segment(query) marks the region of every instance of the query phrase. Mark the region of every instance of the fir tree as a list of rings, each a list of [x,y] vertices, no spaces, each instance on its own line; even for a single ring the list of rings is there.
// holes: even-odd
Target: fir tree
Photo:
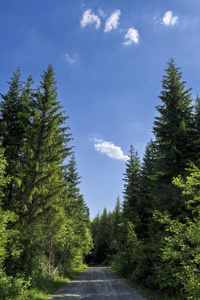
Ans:
[[[19,194],[20,198],[20,217],[16,225],[20,233],[21,244],[23,244],[23,248],[17,265],[13,261],[12,266],[17,273],[19,269],[30,275],[33,271],[38,257],[42,251],[48,253],[49,263],[49,274],[53,258],[52,253],[56,240],[62,236],[63,228],[66,219],[63,201],[63,193],[66,192],[66,183],[63,177],[64,160],[70,153],[69,143],[71,134],[68,133],[69,127],[64,127],[66,119],[61,105],[57,98],[57,89],[52,66],[49,66],[47,70],[42,76],[42,80],[37,91],[33,92],[30,88],[30,84],[27,84],[22,94],[23,98],[31,102],[31,115],[29,119],[29,135],[26,135],[23,157],[24,172]]]
[[[155,166],[157,154],[156,151],[155,142],[151,140],[147,145],[145,150],[141,171],[141,198],[139,210],[139,220],[140,226],[139,224],[140,230],[139,228],[140,233],[139,237],[140,239],[148,236],[148,225],[152,216],[154,208],[152,193],[152,190],[155,184]]]
[[[2,145],[5,150],[5,155],[7,162],[6,172],[10,177],[10,182],[7,186],[5,190],[5,197],[3,203],[4,208],[13,210],[17,211],[19,203],[18,195],[20,184],[21,186],[23,175],[22,161],[23,159],[24,147],[28,124],[30,116],[29,109],[29,104],[26,97],[24,97],[24,89],[23,87],[24,83],[20,79],[21,75],[19,67],[11,78],[11,82],[8,82],[9,86],[9,91],[4,95],[1,94],[2,100],[0,104],[0,138],[2,142]]]
[[[95,260],[97,264],[106,263],[108,263],[107,262],[109,258],[109,250],[112,237],[111,234],[112,234],[112,230],[111,215],[112,214],[108,213],[106,208],[105,207],[101,216],[100,215],[99,233],[96,246],[95,256]]]
[[[6,255],[6,245],[8,233],[6,226],[9,219],[9,212],[7,211],[2,210],[2,203],[3,195],[4,197],[3,191],[8,183],[10,178],[6,177],[6,170],[5,172],[6,166],[6,160],[4,156],[4,150],[0,143],[0,271],[1,271],[3,263],[5,259]]]
[[[84,200],[83,195],[80,194],[80,190],[79,185],[81,183],[79,174],[77,170],[77,166],[75,158],[74,151],[70,156],[69,162],[66,166],[64,173],[64,179],[66,183],[66,193],[64,197],[66,220],[67,218],[66,227],[66,244],[68,244],[68,256],[66,259],[66,263],[69,264],[73,263],[77,264],[82,262],[85,255],[89,254],[90,250],[92,246],[92,240],[90,226],[89,214],[89,210]]]
[[[195,165],[199,167],[200,165],[200,134],[199,136],[200,128],[200,100],[199,95],[197,95],[196,100],[194,107],[194,158],[193,163],[194,161]]]
[[[27,174],[27,180],[29,184],[24,192],[27,199],[27,210],[30,217],[35,218],[44,215],[56,202],[59,207],[59,203],[62,193],[66,187],[66,183],[63,179],[63,164],[66,157],[70,155],[70,150],[69,143],[71,139],[69,132],[68,134],[69,127],[63,127],[67,118],[63,114],[62,107],[57,98],[57,89],[52,66],[50,64],[47,70],[42,77],[41,84],[37,91],[33,109],[34,113],[28,142],[30,151],[27,154],[26,161],[29,168],[29,174]]]
[[[81,182],[80,180],[81,178],[78,173],[77,170],[75,158],[74,153],[72,153],[69,162],[66,167],[65,178],[66,183],[67,181],[68,187],[67,185],[68,198],[77,199],[78,195],[80,194],[80,190],[79,185]]]
[[[185,170],[193,158],[192,143],[192,135],[191,131],[192,127],[192,116],[191,95],[190,93],[191,89],[185,90],[185,81],[182,81],[182,74],[175,64],[173,60],[168,63],[168,67],[166,73],[163,77],[162,85],[163,89],[159,97],[162,101],[162,105],[158,105],[157,108],[159,116],[155,118],[153,130],[156,138],[156,142],[157,154],[155,170],[156,174],[156,184],[154,192],[154,199],[157,203],[157,208],[164,210],[169,210],[173,215],[181,214],[184,206],[184,201],[182,196],[173,188],[171,183],[173,178],[179,175],[185,175]]]
[[[122,216],[120,200],[119,196],[118,195],[116,202],[115,208],[112,214],[113,216],[112,215],[113,220],[113,224],[112,237],[116,240],[118,240],[120,232],[120,225],[122,221]]]
[[[140,203],[141,189],[141,170],[140,161],[137,153],[134,149],[132,145],[130,147],[130,153],[128,162],[126,164],[126,173],[123,175],[125,176],[123,180],[125,181],[124,188],[124,192],[123,213],[123,217],[127,219],[128,221],[132,222],[136,225],[138,225],[139,219],[139,215],[138,215]]]
[[[120,238],[122,222],[122,214],[120,200],[119,196],[118,195],[116,202],[115,208],[111,215],[112,215],[112,238],[111,243],[109,247],[110,254],[112,255],[112,256],[116,254],[119,249],[120,245]]]

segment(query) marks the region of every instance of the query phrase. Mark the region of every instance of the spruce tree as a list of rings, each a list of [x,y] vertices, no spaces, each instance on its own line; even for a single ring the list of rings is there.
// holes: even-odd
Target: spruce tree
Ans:
[[[159,97],[162,102],[162,104],[156,107],[160,115],[155,118],[153,130],[156,140],[156,148],[157,153],[155,170],[156,174],[156,183],[154,191],[154,199],[158,209],[165,210],[169,210],[174,215],[182,215],[184,204],[184,199],[171,184],[173,177],[185,174],[185,170],[189,165],[190,161],[193,159],[192,140],[192,120],[191,89],[185,89],[185,81],[182,80],[182,74],[179,69],[176,67],[173,59],[171,59],[168,64],[168,68],[166,70],[166,75],[163,76],[162,86],[163,90],[161,92]]]
[[[58,99],[54,70],[50,64],[42,76],[42,80],[36,94],[36,99],[34,105],[35,113],[33,119],[33,125],[30,143],[33,155],[30,174],[31,176],[30,180],[32,183],[28,193],[29,211],[29,220],[37,220],[43,233],[47,240],[53,241],[54,237],[59,234],[62,228],[57,222],[57,215],[62,215],[63,222],[65,217],[64,216],[62,196],[66,188],[66,183],[63,177],[64,160],[69,156],[70,152],[69,142],[71,140],[69,132],[68,134],[69,127],[65,127],[66,117]],[[51,253],[52,243],[51,241],[49,248]]]
[[[123,217],[137,226],[139,222],[139,214],[138,216],[139,211],[141,196],[141,171],[140,160],[137,153],[131,144],[130,149],[129,159],[126,165],[126,173],[124,174],[124,178],[123,180],[125,181],[124,188],[124,192],[123,213]]]
[[[118,195],[116,202],[115,208],[113,212],[112,213],[112,238],[111,243],[109,248],[112,255],[116,254],[119,248],[120,240],[121,229],[122,221],[122,214],[120,200],[119,196]]]
[[[68,185],[67,186],[68,198],[72,198],[72,199],[76,200],[79,194],[80,194],[80,190],[79,185],[81,182],[80,180],[81,178],[78,173],[77,171],[77,167],[74,153],[72,153],[68,163],[66,167],[65,177],[65,181],[66,181]]]
[[[100,225],[100,214],[98,213],[95,218],[91,221],[91,233],[93,241],[93,244],[92,253],[87,256],[86,258],[86,262],[90,264],[96,264],[96,257],[98,241]]]
[[[141,198],[139,210],[139,220],[140,226],[139,224],[140,230],[139,228],[140,233],[139,238],[143,238],[148,236],[148,225],[153,214],[154,207],[152,194],[152,190],[155,184],[155,166],[157,154],[156,151],[155,142],[151,140],[150,141],[146,147],[143,159],[141,170]]]
[[[32,273],[39,255],[43,252],[48,254],[49,266],[48,271],[50,275],[53,254],[53,249],[57,240],[63,235],[63,228],[66,218],[63,201],[63,195],[66,191],[66,183],[64,179],[64,161],[70,154],[70,149],[69,144],[72,134],[68,133],[69,127],[65,127],[66,117],[58,99],[56,83],[52,66],[50,64],[48,68],[44,73],[38,89],[33,93],[31,101],[31,114],[29,126],[29,135],[26,136],[26,145],[24,149],[23,161],[24,165],[24,175],[22,183],[20,187],[20,198],[23,205],[21,208],[21,216],[17,223],[17,225],[20,230],[22,242],[24,246],[24,251],[22,252],[20,265],[23,266],[24,271],[27,275]],[[28,85],[27,89],[23,91],[23,96],[27,99]],[[13,264],[16,270],[18,268]]]
[[[29,104],[26,97],[24,97],[24,83],[20,79],[21,75],[19,67],[11,78],[11,82],[8,82],[9,86],[9,91],[4,95],[1,94],[2,100],[0,104],[0,140],[2,141],[2,145],[5,150],[5,155],[7,162],[6,172],[10,177],[10,182],[7,186],[4,192],[5,196],[3,203],[3,208],[14,210],[19,213],[18,209],[19,201],[18,196],[19,188],[22,182],[23,176],[23,170],[22,163],[24,151],[24,147],[29,120],[30,116],[29,109]]]
[[[92,246],[92,242],[90,226],[89,214],[89,210],[84,200],[83,195],[80,194],[80,190],[79,185],[81,183],[79,174],[77,170],[77,166],[75,158],[74,152],[72,152],[68,163],[65,168],[64,175],[64,179],[66,183],[66,192],[64,198],[64,203],[66,218],[66,243],[68,246],[68,255],[66,258],[65,262],[70,268],[72,264],[81,264],[85,255],[89,253]]]
[[[42,217],[56,202],[59,207],[59,203],[62,193],[66,187],[66,183],[63,177],[64,160],[70,155],[70,150],[69,143],[71,139],[68,132],[69,128],[64,126],[67,118],[64,114],[60,102],[57,98],[57,89],[52,66],[50,65],[42,77],[42,80],[38,89],[35,95],[32,122],[28,141],[29,145],[29,150],[27,153],[26,162],[29,168],[28,167],[29,174],[27,174],[26,191],[24,187],[24,195],[27,199],[27,211],[30,217],[35,218]]]
[[[200,100],[199,95],[197,95],[194,107],[194,147],[193,145],[194,151],[194,159],[193,161],[196,166],[200,167],[200,134],[199,136],[200,128]]]
[[[113,226],[112,235],[113,239],[117,240],[119,238],[120,230],[120,225],[122,221],[122,216],[120,200],[119,196],[118,195],[116,202],[115,208],[112,214],[113,220]]]
[[[2,203],[3,195],[4,197],[3,191],[8,183],[9,182],[9,178],[6,175],[6,170],[5,172],[6,166],[6,160],[4,156],[4,150],[0,143],[0,272],[1,272],[4,260],[5,260],[6,254],[6,245],[8,233],[7,228],[7,223],[9,219],[9,212],[2,209]]]
[[[100,217],[99,232],[96,246],[96,250],[95,255],[97,265],[98,264],[105,263],[103,264],[107,263],[107,262],[109,258],[109,250],[112,237],[112,231],[111,218],[111,214],[107,212],[107,210],[105,207],[102,214]]]

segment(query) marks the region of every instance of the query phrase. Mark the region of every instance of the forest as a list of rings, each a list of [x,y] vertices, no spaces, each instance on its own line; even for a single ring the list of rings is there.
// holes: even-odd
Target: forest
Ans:
[[[191,90],[186,88],[186,83],[182,78],[182,73],[172,58],[168,63],[162,81],[162,88],[152,130],[155,138],[148,142],[143,158],[139,158],[137,151],[131,143],[129,155],[124,176],[124,196],[122,202],[118,196],[113,212],[108,212],[106,208],[91,221],[89,211],[79,187],[80,177],[77,168],[74,149],[71,145],[73,137],[68,125],[68,120],[58,98],[54,71],[51,64],[43,74],[38,88],[33,88],[33,77],[29,76],[26,82],[22,82],[20,69],[14,72],[8,85],[8,93],[1,94],[0,111],[0,287],[0,299],[36,299],[29,292],[46,278],[50,279],[56,276],[66,276],[77,268],[81,270],[86,263],[90,265],[109,265],[117,273],[152,290],[158,290],[170,297],[178,299],[200,299],[200,126],[200,99],[198,95],[193,100]]]
[[[160,103],[156,108],[158,113],[154,120],[152,131],[155,137],[148,142],[142,161],[138,156],[137,152],[133,145],[130,146],[129,159],[126,164],[126,170],[123,178],[124,182],[123,201],[117,198],[116,205],[112,212],[107,212],[106,207],[101,215],[99,212],[92,222],[91,227],[94,244],[94,250],[87,258],[91,264],[106,264],[111,265],[113,270],[122,276],[153,290],[160,290],[167,299],[200,299],[200,169],[200,98],[192,99],[191,89],[186,89],[186,83],[182,79],[182,73],[172,58],[168,63],[162,82],[162,90],[159,96]]]
[[[9,84],[8,93],[1,95],[0,112],[0,203],[0,299],[36,299],[29,292],[30,287],[34,288],[43,283],[45,278],[50,278],[57,275],[59,268],[59,275],[66,276],[75,269],[83,266],[84,256],[89,253],[92,245],[92,239],[90,231],[90,223],[89,212],[79,188],[80,178],[77,169],[74,150],[70,144],[72,137],[69,126],[67,126],[67,118],[58,99],[56,83],[53,69],[51,64],[41,77],[41,82],[37,89],[33,89],[33,79],[30,75],[25,83],[21,81],[20,68],[14,73]]]

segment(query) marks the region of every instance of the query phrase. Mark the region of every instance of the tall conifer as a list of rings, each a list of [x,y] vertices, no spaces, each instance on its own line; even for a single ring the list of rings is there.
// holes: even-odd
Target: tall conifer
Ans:
[[[152,190],[155,184],[155,166],[157,154],[156,151],[155,142],[151,140],[150,141],[146,147],[143,159],[141,170],[141,199],[139,209],[139,217],[140,223],[139,228],[140,226],[139,232],[140,230],[139,238],[147,237],[148,235],[148,225],[153,213],[154,207],[152,194]]]
[[[80,194],[80,190],[79,185],[81,183],[79,174],[77,170],[77,166],[75,158],[74,152],[73,152],[65,169],[64,174],[64,179],[66,183],[66,192],[64,196],[64,203],[66,218],[66,243],[68,246],[68,255],[66,258],[66,262],[69,266],[73,263],[76,264],[82,262],[84,255],[88,254],[92,246],[92,240],[91,236],[89,214],[89,210],[84,200],[83,195]]]
[[[50,64],[47,70],[42,77],[41,85],[38,89],[34,102],[33,113],[31,128],[28,142],[30,150],[27,155],[27,163],[29,166],[29,174],[26,175],[29,177],[29,185],[24,193],[26,194],[28,206],[28,212],[32,218],[41,217],[47,213],[52,206],[60,201],[63,190],[65,190],[66,184],[63,178],[63,166],[65,158],[70,155],[70,149],[69,145],[70,139],[69,127],[63,127],[67,118],[63,114],[62,106],[58,100],[56,83],[52,66]]]
[[[132,145],[130,147],[129,161],[126,164],[126,173],[124,174],[124,178],[123,180],[125,181],[124,188],[124,192],[123,213],[123,217],[127,219],[128,221],[132,222],[136,225],[138,225],[139,220],[139,216],[138,215],[140,203],[141,189],[141,169],[140,160],[137,153]]]
[[[24,251],[21,264],[28,266],[27,273],[31,274],[34,263],[33,259],[42,252],[48,253],[49,265],[48,273],[50,274],[53,255],[53,248],[56,242],[63,233],[63,228],[66,218],[64,210],[63,198],[63,194],[66,190],[66,184],[63,173],[64,161],[70,154],[70,149],[69,145],[70,139],[69,127],[64,127],[66,118],[58,99],[56,83],[52,66],[50,64],[48,68],[44,73],[38,89],[33,95],[31,102],[31,114],[29,128],[29,134],[26,140],[26,145],[24,155],[25,176],[20,189],[20,195],[23,205],[23,213],[19,221],[21,225],[21,230],[24,247]],[[24,90],[24,97],[27,96]],[[29,263],[26,262],[29,257]]]
[[[200,134],[200,99],[199,95],[197,95],[194,107],[194,157],[194,164],[199,167],[200,167]]]
[[[2,100],[0,104],[0,138],[2,142],[2,145],[5,150],[5,155],[7,162],[6,172],[10,177],[10,181],[9,185],[5,188],[5,198],[3,202],[3,207],[13,210],[16,212],[20,213],[18,210],[19,201],[18,197],[19,187],[21,185],[23,176],[22,160],[23,160],[25,138],[27,130],[29,120],[30,116],[27,98],[23,97],[24,91],[24,83],[20,79],[21,75],[19,67],[11,78],[11,82],[8,82],[9,86],[9,91],[4,95],[1,94]]]
[[[163,89],[159,97],[163,104],[156,106],[160,116],[155,117],[153,131],[155,135],[156,139],[157,156],[155,169],[156,175],[156,184],[154,192],[154,198],[158,208],[162,210],[169,210],[173,215],[181,214],[185,202],[175,188],[171,184],[173,177],[185,174],[185,168],[188,168],[190,162],[193,158],[192,145],[192,137],[191,133],[192,125],[192,120],[191,89],[185,89],[185,81],[182,80],[182,74],[179,69],[176,67],[173,59],[171,59],[168,64],[168,68],[166,69],[166,73],[163,77],[162,85]]]
[[[6,211],[2,210],[2,203],[3,195],[4,197],[3,191],[5,187],[8,183],[10,178],[6,177],[6,170],[5,172],[6,166],[6,160],[4,156],[4,150],[2,147],[1,142],[0,145],[0,270],[1,272],[3,261],[5,260],[6,254],[6,245],[7,237],[6,222],[7,224],[9,214],[8,211]]]

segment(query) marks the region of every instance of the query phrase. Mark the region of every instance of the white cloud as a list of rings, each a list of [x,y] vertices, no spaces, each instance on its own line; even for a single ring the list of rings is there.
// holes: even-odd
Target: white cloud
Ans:
[[[95,138],[91,139],[95,142],[94,147],[96,151],[98,151],[103,154],[106,154],[108,157],[119,160],[127,161],[129,158],[128,156],[124,154],[120,147],[116,146],[111,142],[109,142],[99,139]]]
[[[117,10],[111,14],[109,18],[108,17],[105,24],[105,28],[104,31],[107,32],[111,31],[113,29],[117,29],[119,23],[119,19],[121,14],[121,12],[119,9]]]
[[[179,16],[174,16],[172,15],[172,11],[167,11],[164,16],[162,20],[164,25],[167,26],[171,26],[175,25],[176,21],[177,23],[178,17]]]
[[[138,30],[137,30],[133,28],[129,28],[125,36],[125,39],[128,41],[124,42],[124,45],[129,45],[133,43],[136,43],[136,45],[139,41],[139,35]]]
[[[80,21],[81,27],[85,27],[89,24],[97,23],[96,24],[96,28],[98,29],[100,27],[101,23],[101,21],[99,17],[93,13],[91,9],[87,9],[89,10],[84,11],[82,18]]]
[[[77,63],[78,55],[76,53],[72,56],[71,56],[67,53],[66,52],[65,56],[67,60],[67,61],[69,64],[73,64]]]

